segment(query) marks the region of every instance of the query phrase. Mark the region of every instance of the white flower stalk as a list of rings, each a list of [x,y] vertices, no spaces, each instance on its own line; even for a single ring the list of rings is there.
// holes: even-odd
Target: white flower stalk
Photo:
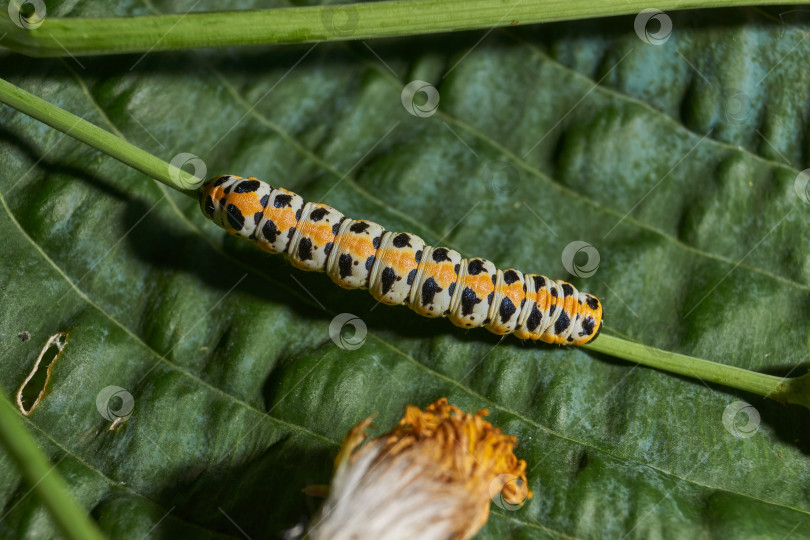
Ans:
[[[516,508],[531,496],[525,477],[526,463],[516,458],[513,452],[518,439],[504,434],[485,420],[486,409],[474,414],[465,413],[442,398],[423,410],[409,405],[404,416],[392,431],[356,449],[366,439],[365,429],[372,424],[370,418],[359,423],[347,434],[337,458],[329,496],[310,527],[309,538],[316,540],[343,540],[365,538],[392,540],[419,538],[425,540],[470,539],[487,522],[491,497],[502,497],[502,501]]]

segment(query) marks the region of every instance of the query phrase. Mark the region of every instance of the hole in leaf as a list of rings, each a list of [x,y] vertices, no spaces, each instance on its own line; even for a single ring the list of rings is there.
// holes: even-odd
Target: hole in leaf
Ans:
[[[45,395],[52,368],[60,356],[67,341],[68,333],[60,332],[50,337],[41,351],[31,371],[18,390],[16,399],[19,410],[27,416],[37,407]]]

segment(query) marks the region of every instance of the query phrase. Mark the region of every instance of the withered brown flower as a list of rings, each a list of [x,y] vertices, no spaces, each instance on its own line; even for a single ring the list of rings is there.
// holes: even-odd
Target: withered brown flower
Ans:
[[[362,445],[372,418],[360,422],[347,434],[336,460],[329,496],[309,528],[309,537],[316,540],[362,538],[391,539],[469,539],[487,522],[491,502],[497,497],[515,509],[532,496],[525,477],[526,463],[513,454],[518,439],[504,433],[483,418],[489,412],[485,409],[471,415],[450,404],[445,397],[423,409],[407,405],[405,415],[391,431]]]

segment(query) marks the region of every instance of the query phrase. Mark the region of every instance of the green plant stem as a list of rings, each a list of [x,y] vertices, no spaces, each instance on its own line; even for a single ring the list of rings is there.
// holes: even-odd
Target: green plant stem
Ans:
[[[201,184],[202,180],[168,163],[75,115],[32,94],[0,78],[0,101],[88,145],[101,151],[139,171],[177,190],[196,196],[195,188]]]
[[[30,30],[22,29],[5,17],[0,18],[0,33],[8,34],[1,44],[21,54],[38,57],[54,57],[122,53],[150,52],[197,47],[272,44],[364,39],[500,27],[583,18],[636,14],[650,6],[649,0],[463,0],[394,0],[329,6],[309,6],[255,10],[168,14],[152,16],[106,18],[46,18],[40,27]],[[655,3],[656,8],[664,11],[697,8],[792,4],[784,0],[662,0]]]
[[[658,349],[607,335],[600,335],[595,341],[584,348],[665,371],[742,390],[773,399],[782,403],[800,404],[810,409],[810,373],[794,378],[778,377]]]
[[[4,394],[0,391],[0,443],[17,466],[26,480],[49,511],[56,525],[66,538],[76,540],[100,540],[104,537],[82,507],[70,495],[64,480],[39,447],[20,419],[20,414]]]
[[[810,373],[798,378],[781,378],[657,349],[607,335],[603,335],[585,347],[591,350],[658,369],[750,392],[786,403],[796,403],[810,408]],[[167,175],[169,165],[144,151],[72,114],[42,100],[0,78],[0,102],[10,105],[34,118],[54,127],[162,182],[195,197],[197,192],[178,187]]]

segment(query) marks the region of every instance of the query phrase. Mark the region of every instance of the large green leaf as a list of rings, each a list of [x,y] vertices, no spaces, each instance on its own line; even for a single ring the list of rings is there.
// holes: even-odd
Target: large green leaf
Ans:
[[[535,497],[519,511],[494,510],[480,537],[784,537],[810,534],[809,411],[628,364],[582,350],[527,344],[422,318],[404,308],[379,307],[367,293],[338,289],[323,275],[302,273],[205,221],[195,202],[27,117],[2,108],[0,246],[2,390],[14,394],[50,334],[69,332],[68,344],[53,369],[46,397],[26,421],[77,496],[111,537],[268,537],[311,516],[321,501],[301,493],[306,485],[327,483],[340,440],[353,423],[377,412],[377,434],[396,422],[406,404],[425,405],[443,395],[465,409],[489,408],[493,422],[518,437]],[[662,46],[643,43],[634,30],[633,17],[374,42],[33,61],[9,53],[0,57],[4,77],[165,159],[186,151],[202,157],[210,174],[254,175],[361,217],[509,266],[565,278],[561,252],[573,240],[596,246],[602,262],[594,276],[572,281],[604,299],[607,333],[749,369],[784,374],[807,360],[810,277],[808,210],[793,182],[808,163],[810,25],[796,12],[746,10],[671,13],[674,32]],[[48,537],[57,532],[8,459],[0,460],[0,537]],[[437,114],[423,118],[409,114],[400,102],[403,85],[418,78],[435,85],[442,97]],[[133,415],[113,432],[95,406],[99,391],[114,384],[134,397]],[[329,337],[329,322],[342,311],[355,314],[366,323],[369,335],[358,350],[339,349]],[[762,421],[752,437],[736,437],[722,419],[727,407],[742,399],[754,405]],[[109,15],[106,4],[52,7],[55,16]],[[120,4],[116,15],[144,13],[146,6]],[[187,3],[199,10],[220,8],[219,3]]]

